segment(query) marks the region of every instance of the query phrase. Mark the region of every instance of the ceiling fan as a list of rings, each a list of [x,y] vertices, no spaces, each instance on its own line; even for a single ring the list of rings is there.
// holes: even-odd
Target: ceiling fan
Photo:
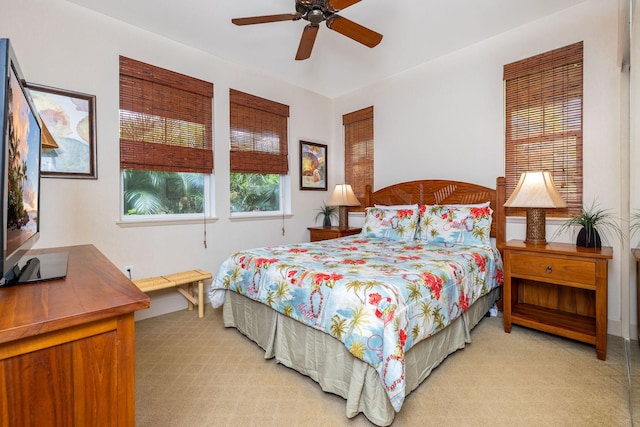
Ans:
[[[362,0],[295,0],[296,13],[290,13],[231,19],[234,25],[247,25],[303,19],[310,23],[303,30],[295,60],[304,60],[309,58],[316,38],[320,23],[324,21],[329,28],[353,40],[371,48],[379,44],[382,39],[382,35],[336,14],[341,10]]]

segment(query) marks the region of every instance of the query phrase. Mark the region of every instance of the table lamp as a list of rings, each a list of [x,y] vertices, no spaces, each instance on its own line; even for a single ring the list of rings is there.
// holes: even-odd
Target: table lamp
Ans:
[[[350,185],[346,184],[337,184],[327,204],[330,206],[338,206],[339,210],[339,228],[344,229],[348,228],[348,206],[360,206],[360,203],[354,193]]]
[[[550,172],[546,171],[523,172],[514,191],[504,205],[506,207],[517,207],[526,208],[526,237],[525,242],[533,244],[546,244],[546,208],[562,208],[568,206],[557,190]]]

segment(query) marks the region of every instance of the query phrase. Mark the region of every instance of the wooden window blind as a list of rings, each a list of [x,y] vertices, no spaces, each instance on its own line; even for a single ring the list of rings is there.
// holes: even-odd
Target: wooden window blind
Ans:
[[[244,173],[276,174],[283,175],[288,174],[288,128],[289,106],[238,91],[230,88],[230,136],[231,150],[230,154],[231,172]]]
[[[120,164],[122,169],[201,173],[210,174],[213,169],[213,136],[212,113],[213,84],[125,57],[120,56]]]
[[[354,192],[362,206],[351,210],[363,210],[365,207],[365,186],[370,184],[373,188],[374,168],[374,110],[372,106],[366,108],[343,115],[343,120],[345,144],[345,182],[351,185]]]
[[[569,206],[565,209],[549,209],[547,214],[553,216],[564,216],[578,214],[582,207],[583,168],[582,163],[583,61],[583,42],[574,44],[525,59],[504,66],[506,139],[506,161],[505,170],[507,197],[513,192],[522,173],[526,171],[545,170],[550,171],[561,194]],[[507,208],[508,215],[524,215],[525,209]]]

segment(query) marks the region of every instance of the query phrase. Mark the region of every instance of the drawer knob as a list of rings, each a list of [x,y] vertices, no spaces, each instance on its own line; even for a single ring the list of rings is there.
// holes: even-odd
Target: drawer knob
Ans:
[[[550,274],[551,272],[552,274],[552,266],[550,265],[546,267],[546,272]]]

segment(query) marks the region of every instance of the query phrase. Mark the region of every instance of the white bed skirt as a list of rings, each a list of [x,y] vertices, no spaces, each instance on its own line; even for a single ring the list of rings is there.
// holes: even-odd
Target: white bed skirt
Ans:
[[[386,427],[394,421],[395,413],[377,373],[374,368],[350,354],[343,343],[326,333],[313,329],[262,304],[231,291],[226,291],[223,319],[226,327],[234,327],[264,349],[266,359],[274,358],[278,362],[311,378],[319,384],[324,391],[336,394],[346,399],[346,416],[351,418],[362,412],[373,424]],[[476,302],[459,318],[446,328],[430,338],[419,343],[409,350],[405,356],[407,394],[414,390],[447,356],[471,342],[470,332],[491,308],[500,295],[499,287]]]

